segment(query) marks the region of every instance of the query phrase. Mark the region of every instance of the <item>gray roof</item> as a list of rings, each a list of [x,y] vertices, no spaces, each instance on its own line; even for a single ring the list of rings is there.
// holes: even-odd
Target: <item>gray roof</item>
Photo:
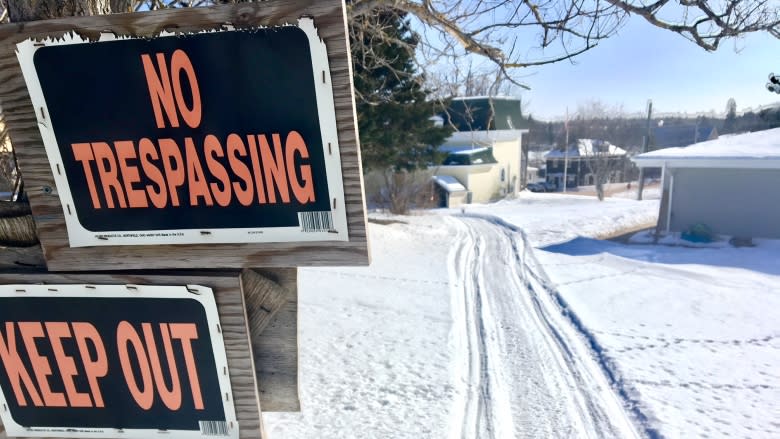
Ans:
[[[613,157],[624,156],[628,153],[623,149],[614,145],[607,141],[595,139],[578,139],[575,143],[571,144],[568,151],[568,158],[587,157],[594,157],[600,155]],[[545,157],[549,159],[558,159],[567,157],[567,152],[561,149],[555,149],[548,152]]]

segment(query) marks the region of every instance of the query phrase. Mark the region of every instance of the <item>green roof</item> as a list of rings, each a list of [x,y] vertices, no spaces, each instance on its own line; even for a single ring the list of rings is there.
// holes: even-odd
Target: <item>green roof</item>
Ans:
[[[445,120],[451,123],[460,131],[479,131],[524,129],[527,123],[522,115],[521,98],[489,97],[476,97],[474,98],[454,98],[447,112],[443,116]]]

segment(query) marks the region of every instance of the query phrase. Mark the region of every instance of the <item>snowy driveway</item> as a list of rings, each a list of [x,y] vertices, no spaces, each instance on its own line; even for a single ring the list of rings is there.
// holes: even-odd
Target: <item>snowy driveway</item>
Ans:
[[[452,285],[456,351],[460,353],[462,381],[466,387],[462,400],[456,402],[455,414],[462,410],[462,422],[454,424],[450,437],[474,438],[605,437],[634,437],[638,436],[619,398],[610,387],[602,371],[585,344],[540,282],[545,277],[522,233],[489,218],[467,217],[450,217],[445,219],[451,229],[456,231],[448,263]]]
[[[657,202],[605,201],[549,194],[525,194],[519,200],[466,208],[484,217],[463,217],[458,210],[403,217],[380,217],[390,224],[370,224],[372,263],[370,267],[300,269],[300,367],[302,413],[264,413],[272,439],[418,438],[633,437],[638,433],[650,437],[778,437],[780,347],[777,311],[780,307],[780,242],[759,242],[756,248],[691,249],[661,246],[632,246],[581,238],[645,224],[657,213]],[[507,225],[489,215],[499,216],[515,226]]]
[[[301,413],[263,413],[268,433],[274,439],[367,439],[577,437],[636,437],[636,432],[622,404],[579,333],[553,299],[541,270],[522,235],[492,220],[455,216],[456,210],[393,218],[375,214],[369,228],[372,258],[371,267],[304,268],[299,271],[300,377]],[[645,223],[657,212],[657,203],[639,203],[617,200],[601,203],[584,197],[526,194],[518,201],[468,207],[469,211],[500,215],[527,230],[534,244],[563,241],[580,233],[592,236],[602,231]]]

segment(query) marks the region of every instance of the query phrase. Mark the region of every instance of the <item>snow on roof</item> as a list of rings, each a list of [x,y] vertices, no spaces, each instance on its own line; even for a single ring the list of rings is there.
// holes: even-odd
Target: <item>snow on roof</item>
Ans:
[[[464,155],[471,155],[486,151],[490,148],[482,147],[480,148],[464,149],[460,149],[452,151],[451,154]]]
[[[453,192],[466,191],[466,189],[455,177],[447,175],[434,175],[432,178],[436,184],[451,193]]]
[[[483,95],[481,96],[472,96],[456,97],[452,99],[453,101],[458,100],[462,101],[467,100],[480,100],[484,99],[501,100],[513,100],[520,101],[523,99],[519,97],[510,96],[506,95],[501,95],[491,96]]]
[[[575,157],[591,157],[606,154],[610,156],[620,156],[628,154],[625,150],[606,141],[594,139],[580,139],[569,147],[568,155],[570,158]],[[566,154],[565,150],[556,149],[549,152],[544,156],[547,158],[564,158]]]
[[[448,147],[459,146],[482,145],[491,146],[494,142],[515,141],[521,139],[522,135],[530,131],[527,129],[517,129],[513,130],[500,130],[478,131],[456,131],[445,141],[444,146]]]
[[[544,160],[545,156],[546,156],[547,152],[539,151],[528,151],[528,157],[529,161],[540,161]]]
[[[650,152],[636,156],[633,160],[641,167],[658,167],[667,164],[680,166],[709,167],[725,166],[734,167],[780,168],[780,128],[729,136],[722,136],[718,139],[702,142],[686,147],[668,148]]]

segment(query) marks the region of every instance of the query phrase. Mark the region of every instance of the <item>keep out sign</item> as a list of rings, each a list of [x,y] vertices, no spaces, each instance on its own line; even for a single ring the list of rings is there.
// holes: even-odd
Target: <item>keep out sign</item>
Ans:
[[[197,438],[209,436],[239,437],[229,378],[224,342],[218,327],[218,318],[212,290],[203,287],[47,285],[0,285],[0,417],[10,436],[87,437],[116,437],[131,438],[170,437]]]
[[[182,35],[165,35],[150,39],[118,39],[109,33],[92,43],[72,34],[56,40],[26,41],[17,46],[18,56],[36,113],[63,207],[71,246],[312,241],[347,241],[347,222],[332,87],[326,49],[310,19],[302,19],[298,25],[246,30],[211,31]]]

